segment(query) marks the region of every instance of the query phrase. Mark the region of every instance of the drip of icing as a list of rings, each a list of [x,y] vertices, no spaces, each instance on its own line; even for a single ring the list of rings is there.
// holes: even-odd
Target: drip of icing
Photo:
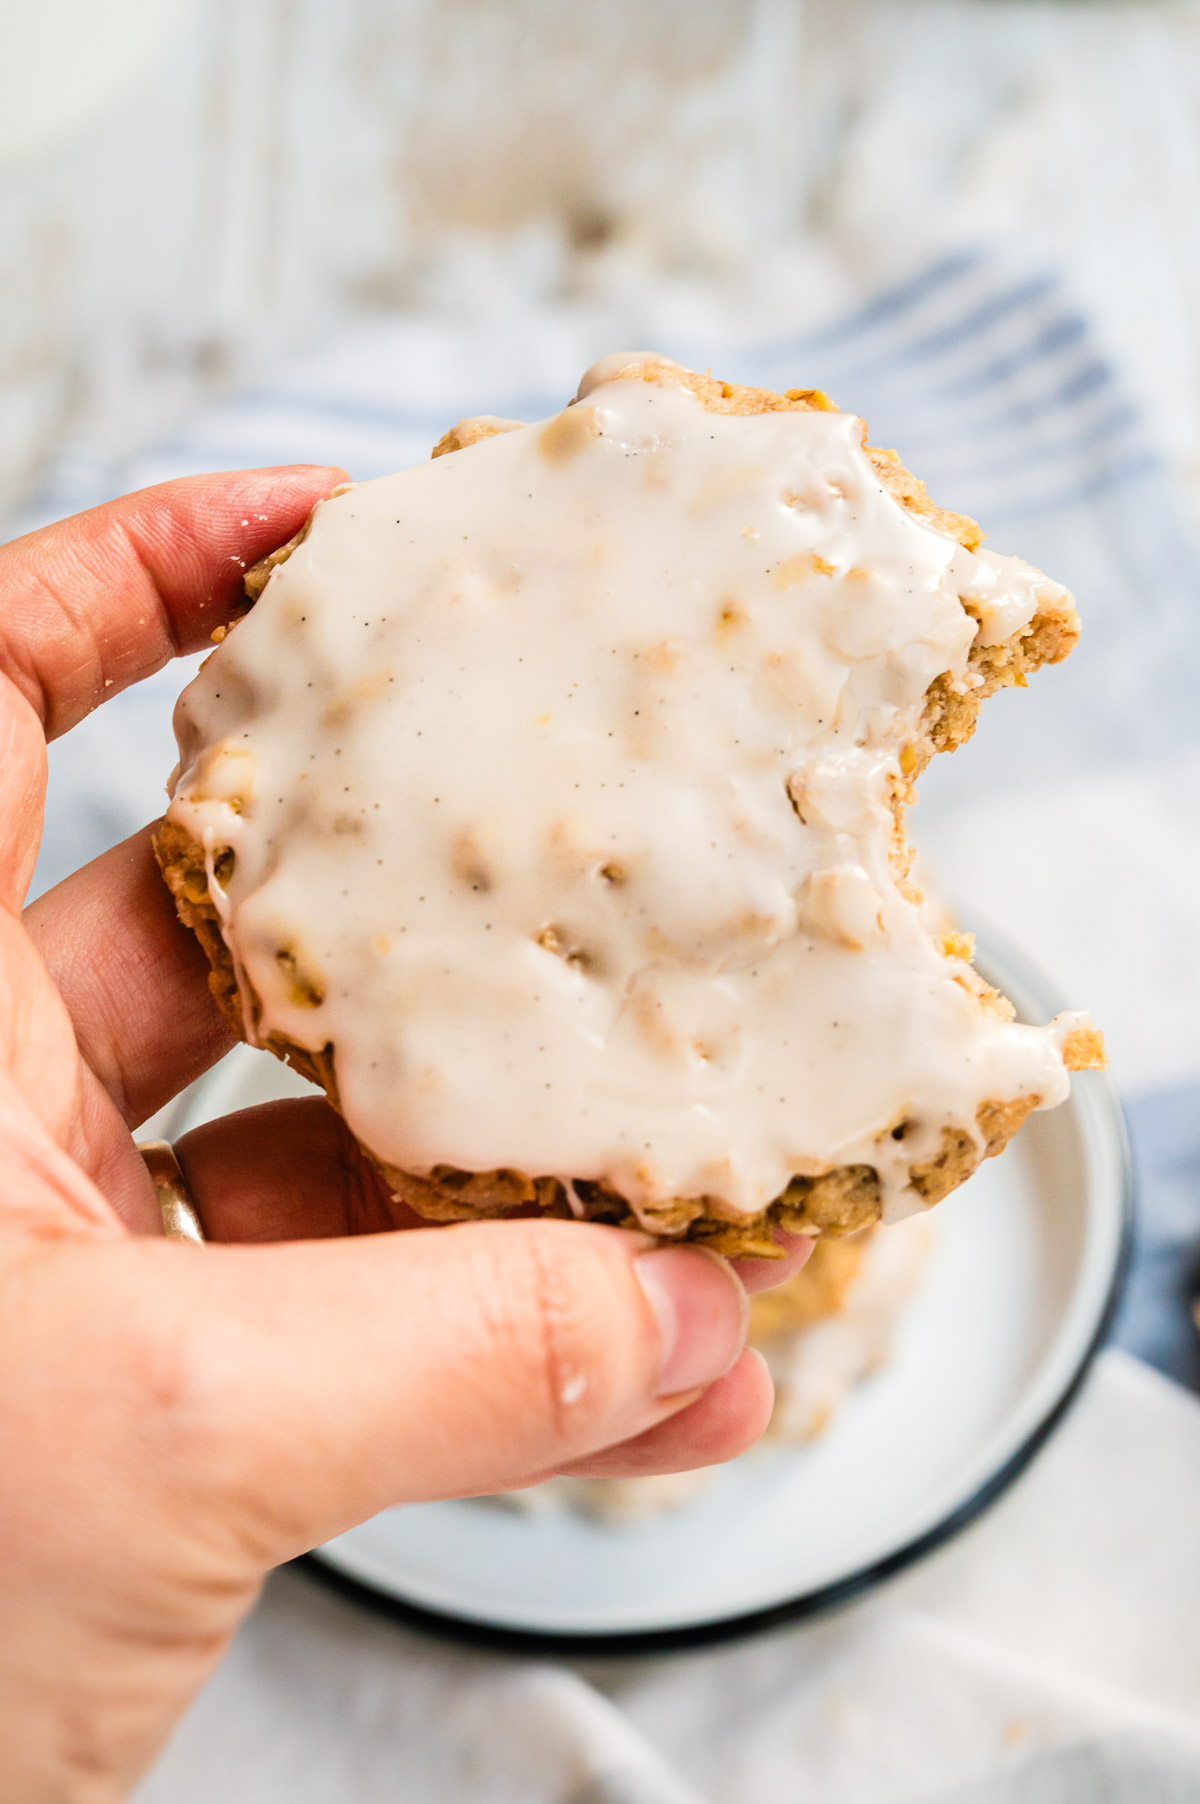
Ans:
[[[439,1165],[604,1181],[639,1208],[701,1194],[744,1213],[762,1209],[796,1176],[861,1162],[879,1170],[887,1219],[919,1206],[907,1168],[939,1153],[947,1126],[977,1137],[977,1105],[1034,1095],[1048,1107],[1068,1093],[1061,1042],[1075,1015],[1045,1028],[1015,1024],[985,1007],[970,967],[934,945],[889,863],[894,795],[934,677],[968,682],[967,650],[1017,633],[1059,588],[1018,560],[967,550],[896,503],[862,451],[860,421],[835,411],[715,415],[673,380],[630,378],[628,356],[595,366],[573,407],[543,423],[498,431],[430,464],[358,486],[319,506],[309,533],[180,700],[181,769],[169,814],[208,849],[230,846],[237,860],[220,902],[224,938],[262,1005],[258,1028],[316,1051],[333,1044],[340,1104],[354,1133],[384,1161],[419,1174]]]

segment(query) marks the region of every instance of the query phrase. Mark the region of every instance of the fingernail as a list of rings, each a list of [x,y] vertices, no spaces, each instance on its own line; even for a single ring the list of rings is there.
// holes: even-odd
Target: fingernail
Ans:
[[[647,1252],[634,1261],[634,1270],[655,1313],[661,1338],[661,1362],[656,1395],[665,1396],[711,1383],[730,1369],[744,1345],[749,1319],[749,1298],[728,1263],[702,1248],[675,1246]]]

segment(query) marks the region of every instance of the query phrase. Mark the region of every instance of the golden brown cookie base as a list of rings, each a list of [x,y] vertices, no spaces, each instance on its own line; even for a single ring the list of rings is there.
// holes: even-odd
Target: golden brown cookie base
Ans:
[[[836,1168],[815,1177],[797,1177],[766,1209],[747,1216],[710,1197],[678,1198],[635,1215],[626,1199],[598,1183],[577,1179],[569,1188],[560,1175],[530,1176],[510,1169],[474,1174],[440,1166],[425,1177],[400,1171],[364,1148],[403,1202],[429,1220],[454,1221],[501,1216],[532,1207],[548,1213],[645,1229],[664,1238],[694,1240],[725,1256],[779,1257],[776,1229],[838,1238],[851,1235],[881,1219],[880,1186],[876,1170],[867,1164]],[[974,688],[939,676],[928,690],[920,735],[901,755],[903,778],[893,798],[896,821],[893,860],[898,879],[905,885],[912,856],[903,836],[903,809],[913,798],[912,781],[937,751],[954,750],[972,735],[982,699],[1004,686],[1024,686],[1029,671],[1064,658],[1078,639],[1078,618],[1068,605],[1045,603],[1025,631],[996,646],[972,646],[968,662]],[[182,921],[196,933],[211,963],[210,986],[233,1030],[243,1039],[257,1039],[259,998],[241,991],[209,892],[203,851],[182,828],[167,819],[156,836],[156,854]],[[983,1102],[976,1115],[982,1145],[964,1131],[945,1129],[939,1156],[909,1168],[915,1202],[930,1206],[963,1182],[982,1160],[1001,1151],[1039,1098]],[[819,390],[790,390],[783,396],[687,372],[667,372],[639,362],[627,372],[644,380],[681,382],[713,413],[748,414],[771,411],[838,411]],[[900,504],[973,551],[983,536],[973,520],[939,509],[894,453],[867,446],[863,444],[880,480]],[[332,1046],[308,1051],[276,1034],[260,1043],[324,1090],[334,1107],[339,1107]],[[1070,1036],[1063,1055],[1069,1070],[1104,1064],[1102,1039],[1090,1030]],[[245,591],[253,604],[272,572],[307,535],[307,527],[247,573]],[[478,420],[455,427],[439,442],[435,456],[464,449],[504,427]],[[961,980],[985,1006],[1010,1014],[1012,1009],[963,962]],[[965,960],[964,945],[952,936],[943,945],[947,957]],[[214,877],[220,881],[222,853],[217,854]]]

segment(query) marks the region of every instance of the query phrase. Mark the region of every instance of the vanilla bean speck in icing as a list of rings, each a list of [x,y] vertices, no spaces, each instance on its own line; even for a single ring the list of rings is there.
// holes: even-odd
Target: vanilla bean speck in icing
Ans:
[[[797,1177],[860,1164],[879,1172],[885,1219],[920,1206],[908,1176],[914,1161],[936,1158],[948,1127],[980,1141],[979,1105],[1030,1097],[1049,1107],[1068,1094],[1063,1042],[1087,1017],[1028,1027],[1005,1018],[965,961],[931,939],[894,863],[894,818],[935,678],[968,691],[970,647],[1009,640],[1064,591],[1020,560],[969,549],[894,498],[864,450],[861,421],[837,411],[712,412],[658,359],[653,380],[628,356],[595,365],[571,408],[541,424],[482,421],[452,456],[350,489],[318,506],[308,533],[182,697],[176,719],[182,760],[168,816],[206,850],[211,895],[240,979],[249,1037],[333,1052],[339,1107],[362,1144],[403,1172],[507,1170],[603,1183],[638,1211],[696,1196],[746,1215],[763,1209]]]

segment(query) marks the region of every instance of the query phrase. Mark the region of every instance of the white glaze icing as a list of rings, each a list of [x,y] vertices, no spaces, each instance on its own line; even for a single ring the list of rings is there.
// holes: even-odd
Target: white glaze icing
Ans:
[[[897,504],[862,451],[860,421],[834,411],[715,415],[674,382],[619,378],[627,357],[594,367],[566,412],[338,495],[317,508],[311,531],[182,697],[176,717],[182,764],[169,813],[208,849],[237,854],[227,891],[213,885],[236,964],[263,1004],[258,1036],[274,1032],[314,1051],[332,1043],[342,1108],[353,1131],[381,1158],[405,1170],[502,1168],[608,1182],[638,1208],[703,1194],[745,1213],[762,1209],[797,1175],[860,1162],[880,1170],[887,1219],[919,1206],[906,1169],[939,1151],[946,1125],[974,1133],[977,1104],[1035,1094],[1049,1107],[1068,1093],[1060,1046],[1076,1015],[1042,1028],[1006,1022],[981,1006],[969,968],[934,945],[890,869],[891,792],[935,676],[966,680],[970,642],[1008,637],[1062,590],[1019,560],[968,551]]]

